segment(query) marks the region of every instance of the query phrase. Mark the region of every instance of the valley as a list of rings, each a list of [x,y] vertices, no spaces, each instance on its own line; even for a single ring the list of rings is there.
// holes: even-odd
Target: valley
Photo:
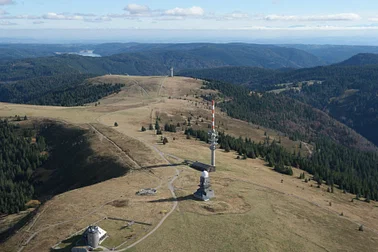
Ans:
[[[102,251],[113,248],[117,251],[197,251],[201,250],[216,251],[339,251],[372,251],[378,246],[378,204],[374,201],[367,203],[335,187],[334,193],[327,192],[328,186],[324,183],[320,185],[305,171],[305,179],[298,178],[303,171],[293,167],[293,176],[284,175],[274,171],[263,159],[238,159],[238,152],[217,149],[217,171],[209,175],[217,198],[208,202],[196,201],[191,195],[198,187],[200,173],[184,164],[185,160],[209,162],[210,154],[207,144],[194,137],[188,140],[183,131],[191,122],[193,129],[207,130],[211,117],[208,101],[201,98],[218,94],[220,90],[202,89],[202,80],[183,77],[106,75],[89,79],[91,85],[108,84],[122,84],[120,91],[81,106],[73,107],[48,106],[0,103],[0,118],[8,118],[24,114],[31,120],[42,122],[46,120],[57,122],[68,128],[80,128],[88,134],[89,148],[98,155],[114,157],[114,162],[127,169],[124,175],[117,173],[105,181],[88,180],[88,184],[77,185],[73,190],[58,191],[38,209],[34,218],[0,246],[5,251],[69,251],[80,238],[80,232],[89,225],[95,223],[107,230],[109,237],[102,244]],[[216,113],[217,130],[235,137],[247,138],[257,143],[266,141],[268,135],[271,142],[275,140],[290,153],[294,152],[304,156],[312,155],[314,148],[313,144],[294,139],[276,130],[230,117],[217,106]],[[166,124],[181,125],[176,127],[177,132],[163,131],[163,136],[168,139],[168,144],[162,144],[161,139],[148,125],[155,125],[157,118],[162,128]],[[144,188],[157,188],[157,195],[137,196],[136,192]],[[92,172],[89,168],[73,175],[90,178]],[[106,174],[118,168],[112,164],[104,170],[92,170]],[[135,222],[131,227],[124,227],[131,220]],[[358,230],[361,225],[365,226],[363,232]],[[147,130],[141,131],[143,125]]]

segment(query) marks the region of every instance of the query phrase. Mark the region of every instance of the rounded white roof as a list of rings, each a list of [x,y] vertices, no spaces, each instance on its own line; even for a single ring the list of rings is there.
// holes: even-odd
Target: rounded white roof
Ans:
[[[204,170],[201,175],[201,177],[208,178],[209,176],[208,172],[205,170]]]

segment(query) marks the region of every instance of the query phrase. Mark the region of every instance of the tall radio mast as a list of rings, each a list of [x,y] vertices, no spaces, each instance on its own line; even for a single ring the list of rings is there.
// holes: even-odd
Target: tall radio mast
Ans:
[[[212,127],[211,131],[209,131],[210,144],[211,156],[211,165],[215,172],[215,152],[218,139],[218,132],[216,132],[215,127],[215,103],[213,99],[212,102]]]
[[[215,152],[218,138],[218,134],[215,129],[215,103],[213,99],[212,104],[212,127],[210,131],[208,132],[210,140],[211,160],[211,164],[209,168],[207,169],[205,168],[202,172],[200,179],[200,186],[198,190],[194,193],[194,197],[206,201],[210,200],[210,199],[215,197],[214,191],[211,188],[209,173],[209,171],[215,171]]]

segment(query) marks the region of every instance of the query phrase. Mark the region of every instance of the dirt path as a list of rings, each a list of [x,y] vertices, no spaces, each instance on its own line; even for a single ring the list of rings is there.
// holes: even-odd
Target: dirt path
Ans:
[[[33,227],[38,219],[42,216],[40,215],[44,215],[42,214],[50,207],[48,206],[44,208],[41,213],[38,214],[34,219],[32,223],[27,230],[27,232],[30,232]]]
[[[169,211],[151,231],[137,241],[125,248],[120,250],[114,250],[120,252],[131,248],[135,246],[144,240],[158,230],[159,228],[164,222],[174,211],[177,207],[179,203],[175,200],[173,203],[171,210]],[[142,142],[157,152],[167,164],[171,164],[172,163],[168,160],[167,160],[163,152],[161,151],[155,146],[140,139],[134,138],[136,137],[128,136],[134,139]],[[177,197],[174,191],[174,187],[173,184],[180,174],[178,169],[176,167],[175,170],[176,174],[173,177],[168,183],[168,188],[170,191],[173,198],[176,199]],[[99,131],[92,125],[91,126],[92,128],[115,146],[115,147],[123,152],[121,148],[115,143],[104,135]],[[96,121],[100,122],[99,118],[97,118]],[[163,81],[161,86],[163,85],[164,81]],[[175,157],[173,157],[177,159],[179,158]]]
[[[137,87],[141,88],[141,90],[145,93],[147,97],[150,97],[149,93],[140,85],[138,81],[134,80],[133,81],[134,85],[139,86]]]
[[[63,224],[66,224],[72,222],[81,220],[85,218],[90,215],[94,214],[95,213],[101,209],[106,205],[111,203],[115,200],[120,199],[118,198],[114,199],[111,199],[113,200],[107,202],[91,211],[79,217],[64,221],[49,225],[49,226],[40,229],[31,234],[31,235],[21,246],[18,250],[18,252],[21,252],[29,243],[32,239],[40,233],[47,230]]]
[[[118,199],[117,197],[117,199],[113,199],[109,201],[90,212],[82,216],[53,224],[46,227],[38,230],[32,233],[29,237],[21,246],[18,250],[18,252],[21,252],[29,243],[32,239],[40,233],[47,230],[63,224],[65,224],[83,219],[88,216],[98,211],[104,207],[106,205]],[[142,167],[129,156],[115,143],[103,134],[93,126],[94,125],[89,124],[94,131],[98,134],[99,134],[112,144],[115,148],[125,155],[131,162],[133,162],[136,167],[140,168]],[[31,229],[37,221],[38,219],[45,211],[49,206],[47,206],[33,221],[31,226],[27,229],[27,232],[30,232]],[[164,159],[168,162],[165,158]]]
[[[301,143],[305,146],[308,151],[310,155],[311,157],[313,153],[311,149],[309,148],[307,143],[303,142]]]
[[[152,230],[140,239],[132,244],[125,248],[120,250],[115,250],[119,252],[124,251],[131,248],[135,246],[144,240],[158,230],[159,228],[164,222],[173,212],[177,207],[178,205],[178,201],[174,200],[173,205],[171,209],[160,221],[153,230]],[[174,187],[173,184],[175,180],[179,177],[179,171],[176,167],[175,170],[176,173],[173,178],[169,181],[168,185],[168,189],[169,189],[173,198],[177,199],[177,197],[174,191]],[[155,146],[142,141],[143,142],[155,150],[167,163],[171,164],[171,162],[166,159],[164,153],[162,152]]]
[[[118,150],[125,155],[128,159],[129,160],[135,165],[135,168],[141,168],[141,164],[140,166],[132,157],[125,153],[125,151],[113,141],[106,136],[91,124],[89,124],[94,131],[99,134],[114,146]]]
[[[163,86],[165,81],[168,76],[165,76],[163,80],[162,79],[161,84],[158,91],[157,95],[160,96],[161,90]]]
[[[120,250],[115,250],[120,252],[131,248],[135,246],[144,240],[158,230],[159,228],[164,222],[173,212],[177,207],[178,206],[178,202],[176,199],[174,202],[173,200],[173,205],[171,209],[160,221],[156,226],[156,227],[143,237],[137,241],[125,248]],[[173,184],[176,179],[178,178],[179,174],[179,172],[177,168],[175,168],[176,172],[176,175],[169,181],[168,186],[173,198],[175,199],[177,198],[175,193]]]

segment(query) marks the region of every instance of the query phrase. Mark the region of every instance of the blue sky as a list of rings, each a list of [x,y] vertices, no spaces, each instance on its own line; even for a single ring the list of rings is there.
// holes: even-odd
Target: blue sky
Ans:
[[[237,36],[231,34],[243,34],[254,38],[285,37],[320,37],[339,36],[378,37],[378,1],[372,0],[319,0],[315,1],[297,0],[251,0],[217,1],[213,0],[199,1],[163,1],[149,0],[139,1],[109,0],[105,1],[94,0],[0,0],[0,37],[6,37],[19,35],[39,37],[43,36],[38,30],[43,31],[51,36],[54,31],[61,31],[61,36],[65,37],[70,35],[72,30],[84,30],[83,34],[97,31],[97,38],[106,36],[108,30],[116,38],[115,30],[128,30],[141,34],[146,30],[166,30],[165,37],[174,36],[178,37],[186,31],[190,31],[191,36],[204,33],[200,31],[210,30],[220,37],[233,37],[237,41]],[[148,34],[144,33],[146,39]]]

